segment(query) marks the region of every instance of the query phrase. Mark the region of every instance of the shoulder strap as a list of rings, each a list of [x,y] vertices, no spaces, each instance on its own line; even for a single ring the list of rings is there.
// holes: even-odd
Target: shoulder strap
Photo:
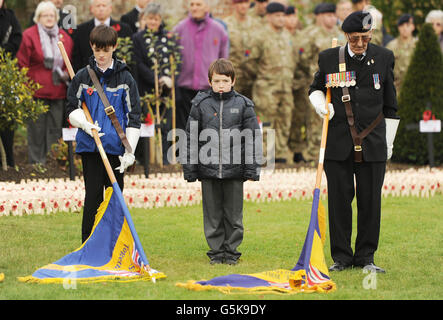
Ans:
[[[93,71],[88,64],[87,68],[89,75],[105,108],[105,112],[111,121],[114,127],[120,138],[122,143],[128,152],[132,154],[132,149],[120,124],[115,114],[115,110],[113,106],[111,106],[109,101],[100,83],[94,70]]]

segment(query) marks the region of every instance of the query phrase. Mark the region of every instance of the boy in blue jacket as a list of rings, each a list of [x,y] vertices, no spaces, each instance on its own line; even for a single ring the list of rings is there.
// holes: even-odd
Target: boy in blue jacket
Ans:
[[[123,192],[123,171],[133,164],[135,159],[134,154],[140,135],[140,115],[141,111],[139,94],[136,83],[130,73],[126,64],[114,58],[113,54],[117,47],[117,33],[113,28],[102,25],[94,28],[90,35],[90,43],[93,53],[89,61],[89,65],[99,80],[104,92],[115,111],[115,115],[131,147],[130,152],[125,149],[119,136],[111,120],[105,112],[105,107],[99,96],[86,67],[78,71],[68,89],[68,97],[67,112],[71,125],[79,128],[76,138],[76,153],[81,155],[85,188],[85,196],[82,225],[82,242],[85,242],[90,235],[94,222],[96,213],[103,199],[104,188],[111,186],[109,178],[95,143],[92,137],[92,129],[97,130],[106,153],[115,174],[118,184]],[[89,123],[81,107],[84,101],[95,124]]]
[[[253,102],[233,89],[235,82],[235,71],[231,62],[226,59],[218,59],[211,64],[208,73],[208,78],[211,89],[204,91],[200,91],[192,101],[192,105],[186,128],[187,140],[187,153],[183,163],[184,179],[190,182],[200,180],[202,184],[202,199],[204,222],[204,233],[210,249],[207,253],[211,264],[225,263],[232,265],[236,265],[241,254],[237,249],[243,239],[243,183],[247,180],[258,181],[260,173],[260,162],[262,158],[261,139],[261,133],[254,107]]]

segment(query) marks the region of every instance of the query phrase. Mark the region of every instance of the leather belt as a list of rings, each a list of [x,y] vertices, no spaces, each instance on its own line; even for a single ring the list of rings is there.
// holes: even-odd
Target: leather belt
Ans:
[[[342,89],[342,102],[344,103],[347,120],[352,138],[354,146],[354,162],[362,162],[362,143],[364,138],[372,132],[375,128],[384,118],[383,111],[377,117],[369,126],[359,133],[358,132],[355,126],[355,121],[351,103],[351,97],[349,92],[349,88],[345,86]],[[346,45],[339,48],[339,56],[340,70],[344,72],[346,71],[345,52]]]
[[[116,116],[114,107],[110,105],[109,101],[99,81],[95,72],[91,69],[88,64],[87,69],[89,74],[94,85],[105,108],[105,112],[112,123],[123,145],[128,152],[132,154],[132,148],[129,143],[125,134]]]

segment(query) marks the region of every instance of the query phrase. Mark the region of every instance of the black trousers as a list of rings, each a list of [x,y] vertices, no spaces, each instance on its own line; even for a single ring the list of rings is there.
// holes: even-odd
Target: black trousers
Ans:
[[[333,260],[347,264],[362,265],[373,262],[374,254],[378,247],[380,228],[381,204],[381,194],[386,168],[386,162],[370,162],[354,163],[352,151],[350,157],[344,161],[336,161],[326,160],[324,166],[327,179],[328,193],[329,227],[330,234],[331,254]],[[352,223],[352,202],[355,195],[357,202],[357,235],[355,245],[355,252],[353,253],[351,245]]]
[[[194,90],[181,87],[177,87],[176,106],[176,128],[179,129],[185,130],[188,118],[190,113],[191,107],[191,102],[198,92]]]
[[[85,242],[90,235],[95,221],[95,216],[100,205],[104,199],[104,189],[112,185],[111,183],[99,153],[82,153],[81,157],[83,169],[83,173],[85,188],[85,195],[82,225],[82,243]],[[120,167],[120,161],[117,155],[108,155],[107,156],[112,168]],[[122,193],[124,185],[123,178],[124,175],[118,171],[113,170]]]
[[[242,255],[237,249],[243,239],[244,230],[243,225],[243,180],[227,179],[228,180],[214,179],[206,179],[202,181],[202,197],[204,228],[205,236],[210,249],[206,254],[211,258],[236,260]]]

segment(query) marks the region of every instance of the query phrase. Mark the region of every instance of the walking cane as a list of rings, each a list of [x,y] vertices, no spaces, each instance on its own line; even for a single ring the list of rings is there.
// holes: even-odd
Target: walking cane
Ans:
[[[122,205],[125,217],[132,234],[134,241],[140,252],[140,255],[148,273],[151,277],[153,282],[155,282],[155,278],[152,277],[152,272],[148,262],[147,258],[140,241],[138,235],[135,231],[135,227],[134,225],[128,209],[126,205],[120,188],[118,184],[114,173],[108,158],[104,149],[97,131],[93,128],[92,131],[93,137],[101,157],[112,186]],[[69,74],[71,80],[75,75],[75,74],[63,44],[63,42],[59,41],[58,46],[60,50]],[[85,102],[82,103],[82,108],[85,114],[86,118],[90,123],[94,123],[89,111]]]

